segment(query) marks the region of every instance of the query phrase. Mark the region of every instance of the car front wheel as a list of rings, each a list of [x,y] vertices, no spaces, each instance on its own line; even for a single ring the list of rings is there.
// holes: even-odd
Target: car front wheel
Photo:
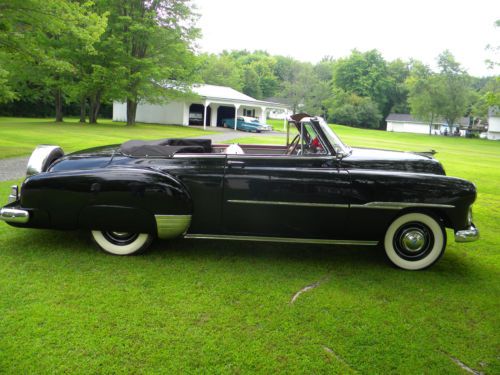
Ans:
[[[94,231],[90,231],[95,242],[103,251],[115,255],[129,255],[138,254],[146,250],[150,245],[153,239],[152,234],[142,233],[135,233],[111,231]]]
[[[392,263],[398,267],[407,270],[420,270],[428,267],[435,263],[443,254],[446,246],[446,233],[442,225],[432,217],[426,214],[420,213],[409,213],[401,216],[394,220],[388,228],[385,235],[384,242],[385,252]]]

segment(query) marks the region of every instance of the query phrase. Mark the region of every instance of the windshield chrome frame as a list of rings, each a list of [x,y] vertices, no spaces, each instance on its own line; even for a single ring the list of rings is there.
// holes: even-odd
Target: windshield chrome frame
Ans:
[[[351,154],[352,150],[349,146],[345,144],[329,125],[326,122],[322,117],[316,116],[318,117],[311,118],[311,120],[317,122],[321,131],[327,142],[331,147],[334,154],[339,157],[344,157]]]
[[[290,138],[290,125],[295,124],[298,128],[301,146],[302,142],[304,129],[304,123],[310,123],[317,135],[321,143],[325,147],[326,154],[335,156],[338,158],[342,158],[351,154],[352,150],[349,146],[342,142],[340,138],[322,117],[317,116],[313,117],[305,115],[307,116],[301,118],[299,121],[291,119],[290,118],[287,124],[287,130],[286,143],[287,147],[290,146],[289,140]]]

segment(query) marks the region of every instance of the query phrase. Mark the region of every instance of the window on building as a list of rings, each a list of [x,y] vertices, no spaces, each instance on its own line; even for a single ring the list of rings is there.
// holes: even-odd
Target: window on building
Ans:
[[[255,117],[255,109],[248,109],[244,108],[243,111],[243,116],[254,117]]]

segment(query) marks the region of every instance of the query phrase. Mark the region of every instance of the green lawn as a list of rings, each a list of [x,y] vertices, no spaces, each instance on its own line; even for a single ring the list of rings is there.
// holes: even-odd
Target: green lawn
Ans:
[[[170,126],[150,124],[139,124],[133,127],[126,127],[125,123],[108,120],[100,120],[99,124],[94,125],[78,123],[76,119],[67,120],[63,123],[56,123],[51,119],[33,119],[0,117],[0,158],[29,155],[37,144],[56,144],[62,146],[65,151],[69,152],[85,148],[101,145],[121,143],[130,139],[155,139],[173,137],[188,137],[214,133],[199,129],[180,126]]]
[[[273,119],[268,119],[266,122],[267,124],[272,126],[274,131],[282,131],[280,132],[287,131],[284,129],[284,125],[283,120]]]
[[[311,373],[389,373],[396,374],[419,373],[465,373],[457,361],[486,374],[500,374],[500,238],[500,142],[388,133],[333,126],[347,144],[406,150],[436,150],[448,173],[469,179],[477,184],[479,194],[474,213],[482,238],[477,243],[455,244],[450,234],[447,251],[442,259],[429,270],[418,272],[399,271],[389,265],[380,249],[368,248],[182,240],[157,242],[149,253],[142,256],[121,258],[107,255],[96,250],[87,233],[15,229],[0,223],[0,373]],[[317,286],[301,294],[294,303],[289,303],[296,292],[317,281]],[[125,128],[123,139],[134,138],[143,132]],[[7,197],[10,182],[0,183],[0,197]],[[0,143],[16,142],[17,135],[0,136]],[[31,131],[33,127],[26,127],[18,136]],[[72,148],[79,148],[78,140],[74,140]],[[48,125],[44,128],[53,129],[59,125]]]

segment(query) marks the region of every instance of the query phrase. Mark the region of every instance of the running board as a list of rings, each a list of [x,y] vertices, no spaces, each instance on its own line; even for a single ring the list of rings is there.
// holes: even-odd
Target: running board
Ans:
[[[223,240],[253,241],[264,242],[294,243],[309,244],[319,244],[342,245],[355,245],[374,246],[378,244],[378,241],[341,240],[318,239],[298,238],[277,237],[255,236],[222,235],[206,234],[186,234],[183,238],[192,239],[200,239]]]

